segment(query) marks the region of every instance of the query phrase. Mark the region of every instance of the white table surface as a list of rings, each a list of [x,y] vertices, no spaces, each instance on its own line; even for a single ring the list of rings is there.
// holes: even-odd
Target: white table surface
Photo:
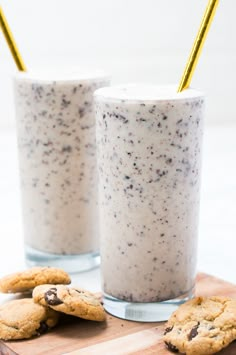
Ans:
[[[236,199],[236,125],[234,126],[210,126],[205,128],[203,156],[202,189],[198,257],[198,270],[215,275],[236,284],[236,209],[235,205]],[[16,141],[16,132],[12,130],[1,130],[0,135],[0,238],[0,277],[9,273],[25,269],[24,256],[20,198]],[[88,272],[72,275],[73,283],[94,291],[100,290],[100,273],[98,269]],[[5,296],[1,295],[0,299]]]

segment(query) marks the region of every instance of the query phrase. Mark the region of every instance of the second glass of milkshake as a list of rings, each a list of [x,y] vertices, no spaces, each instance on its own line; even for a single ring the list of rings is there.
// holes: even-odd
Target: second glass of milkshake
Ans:
[[[125,85],[100,89],[95,92],[95,103],[97,130],[99,189],[102,283],[104,294],[104,305],[107,311],[118,317],[138,321],[159,321],[166,320],[179,304],[192,297],[195,285],[200,182],[204,103],[204,94],[192,88],[177,94],[177,86],[133,85]]]
[[[99,264],[99,246],[98,223],[95,127],[95,120],[93,100],[93,94],[96,89],[109,85],[109,77],[103,72],[77,68],[64,69],[60,68],[51,70],[42,69],[24,73],[18,73],[14,80],[14,85],[19,161],[26,260],[30,266],[35,265],[60,266],[70,272],[89,270]]]

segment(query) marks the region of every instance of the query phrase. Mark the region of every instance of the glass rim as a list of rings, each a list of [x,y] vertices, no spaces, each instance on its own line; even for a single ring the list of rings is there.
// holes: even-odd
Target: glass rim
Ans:
[[[44,84],[62,83],[78,83],[93,82],[93,81],[97,82],[105,80],[111,80],[111,75],[103,70],[83,67],[72,67],[68,69],[62,66],[63,67],[58,67],[53,69],[49,67],[45,68],[41,67],[30,70],[26,72],[16,72],[13,76],[13,80],[18,82],[21,81],[27,82],[27,81],[32,83],[36,82]]]
[[[129,84],[110,86],[105,87],[97,89],[94,93],[94,97],[95,101],[104,102],[102,101],[115,102],[125,104],[137,104],[141,103],[154,104],[158,102],[166,102],[193,101],[197,99],[201,99],[204,100],[206,96],[204,92],[191,87],[179,93],[177,91],[178,86],[174,84],[160,85],[156,84],[139,83],[135,84]],[[165,93],[161,93],[162,90]]]

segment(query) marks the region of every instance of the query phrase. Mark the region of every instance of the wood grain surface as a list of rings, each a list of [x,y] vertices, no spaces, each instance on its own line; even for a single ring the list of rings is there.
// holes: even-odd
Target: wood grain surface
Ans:
[[[147,355],[151,354],[160,355],[169,355],[173,354],[166,349],[163,343],[162,338],[164,323],[141,323],[122,320],[108,315],[107,321],[103,323],[91,322],[72,317],[64,317],[59,326],[50,332],[40,337],[28,340],[4,342],[0,340],[0,355],[60,355],[64,354],[75,355],[91,354],[102,355]],[[212,276],[201,273],[197,275],[196,291],[196,295],[208,296],[213,295],[222,295],[236,297],[236,285],[231,284]],[[236,355],[236,341],[222,351],[217,355]]]

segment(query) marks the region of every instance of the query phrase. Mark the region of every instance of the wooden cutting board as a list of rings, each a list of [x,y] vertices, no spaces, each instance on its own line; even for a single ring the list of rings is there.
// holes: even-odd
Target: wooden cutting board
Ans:
[[[5,342],[0,341],[0,355],[60,355],[64,354],[71,355],[81,355],[85,354],[90,355],[96,354],[97,355],[144,355],[152,354],[159,355],[169,355],[173,354],[166,350],[162,340],[162,336],[164,327],[164,323],[141,323],[122,320],[108,315],[106,323],[101,323],[91,322],[72,317],[66,318],[63,323],[49,333],[37,338],[29,340]],[[197,278],[196,294],[204,296],[217,295],[222,295],[236,297],[236,285],[231,284],[206,274],[200,273]],[[217,354],[221,355],[236,355],[236,341],[228,347]]]

